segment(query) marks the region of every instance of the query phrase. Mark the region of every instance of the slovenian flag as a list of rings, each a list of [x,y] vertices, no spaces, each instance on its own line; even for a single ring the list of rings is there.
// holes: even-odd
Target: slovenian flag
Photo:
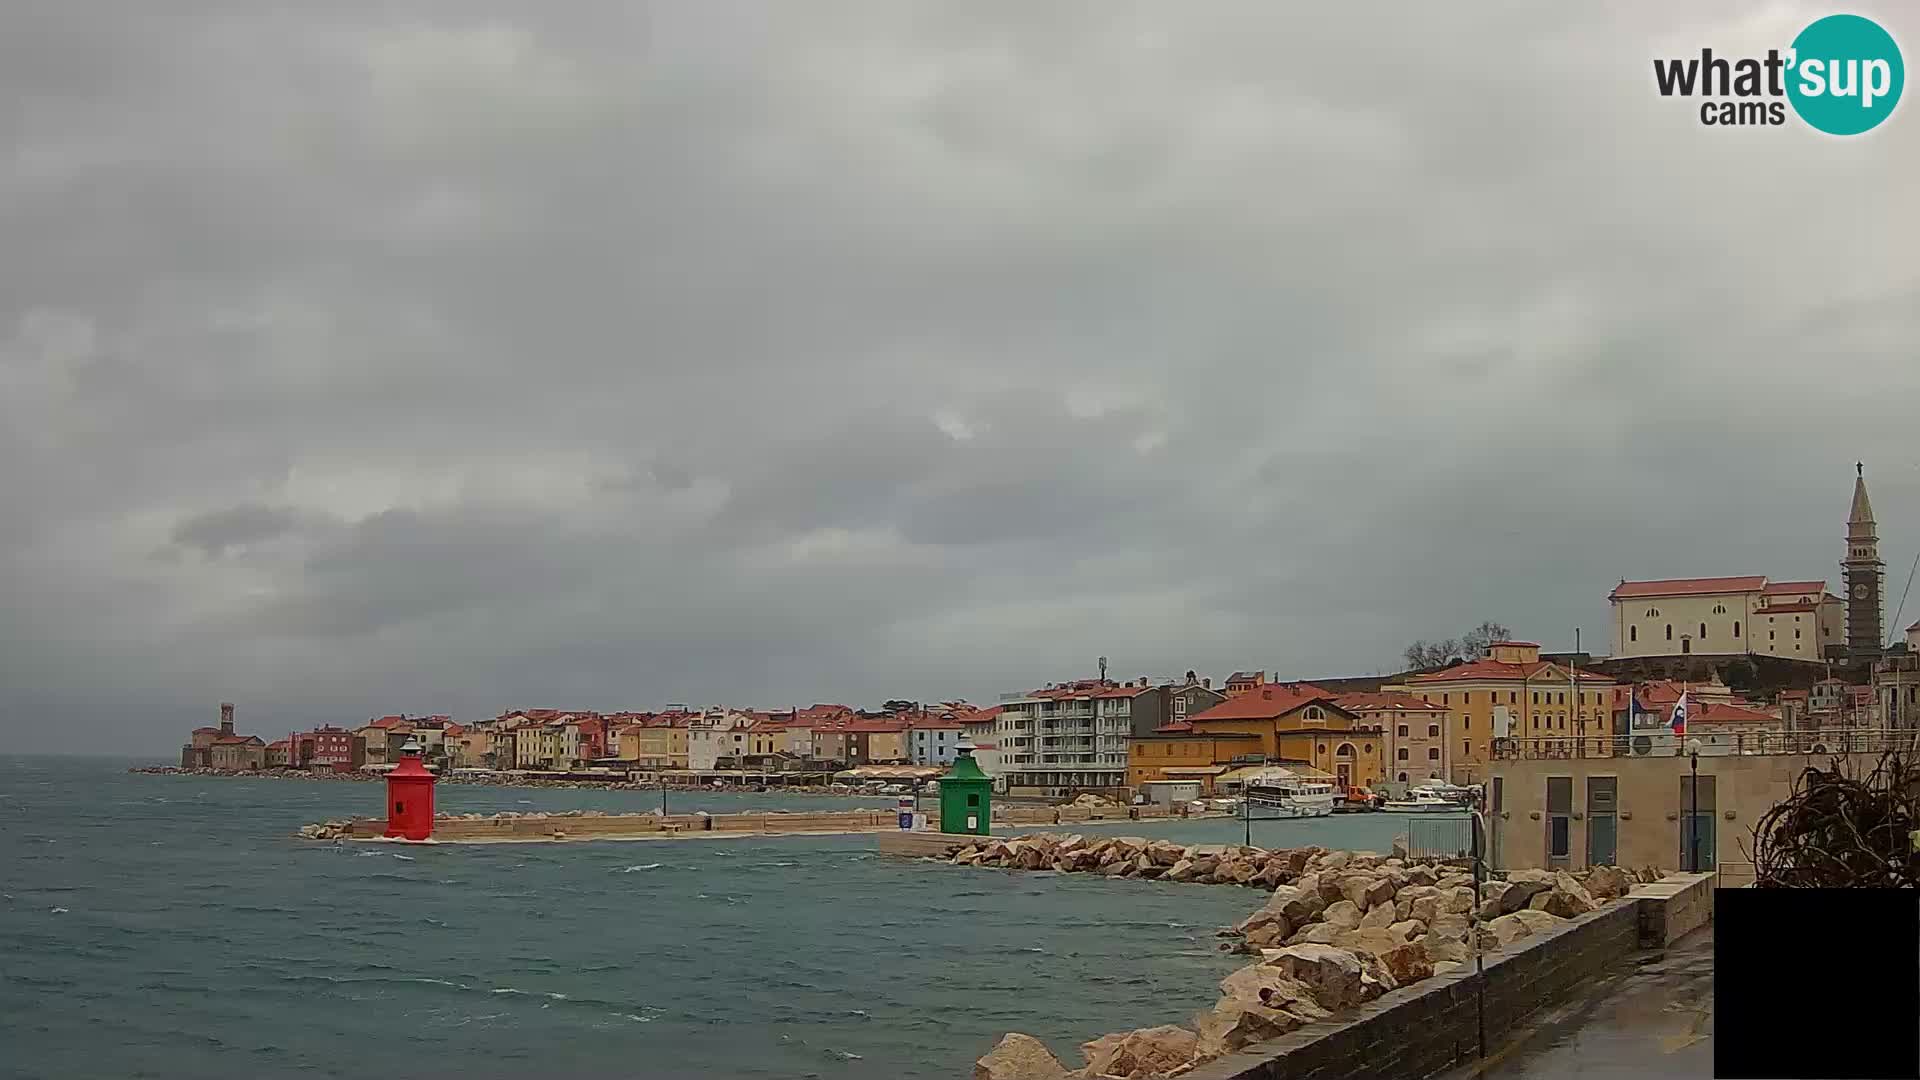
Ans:
[[[1673,707],[1669,723],[1670,727],[1674,735],[1684,735],[1688,709],[1688,693],[1684,691]]]

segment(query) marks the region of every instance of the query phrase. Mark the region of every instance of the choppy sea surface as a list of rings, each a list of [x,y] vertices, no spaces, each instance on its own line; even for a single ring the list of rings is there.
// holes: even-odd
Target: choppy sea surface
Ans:
[[[1254,890],[968,869],[876,856],[872,836],[448,846],[321,845],[290,836],[303,822],[380,812],[379,785],[132,774],[116,759],[0,757],[0,1078],[466,1077],[957,1078],[1007,1030],[1039,1035],[1073,1066],[1078,1043],[1111,1030],[1183,1020],[1217,997],[1215,983],[1235,962],[1218,952],[1214,932],[1260,906]],[[657,808],[657,793],[443,786],[437,800],[445,811]],[[1254,843],[1385,849],[1402,823],[1385,815],[1254,824]],[[888,800],[710,794],[673,797],[674,811],[888,806]],[[1121,826],[1122,831],[1188,841],[1239,841],[1239,821]]]

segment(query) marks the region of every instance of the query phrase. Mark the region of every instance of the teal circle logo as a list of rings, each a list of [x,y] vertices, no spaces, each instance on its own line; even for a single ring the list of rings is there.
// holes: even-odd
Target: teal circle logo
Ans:
[[[1856,135],[1872,129],[1888,118],[1898,103],[1904,86],[1904,65],[1900,49],[1890,34],[1872,20],[1853,14],[1836,14],[1819,19],[1802,30],[1792,43],[1787,95],[1796,113],[1813,128],[1832,135]]]

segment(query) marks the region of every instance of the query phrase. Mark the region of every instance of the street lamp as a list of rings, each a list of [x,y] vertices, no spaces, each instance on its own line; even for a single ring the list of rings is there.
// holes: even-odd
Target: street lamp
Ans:
[[[1689,738],[1685,745],[1690,761],[1691,780],[1690,787],[1690,805],[1687,824],[1687,836],[1691,853],[1686,869],[1690,872],[1699,872],[1698,795],[1698,757],[1702,744],[1698,738]]]

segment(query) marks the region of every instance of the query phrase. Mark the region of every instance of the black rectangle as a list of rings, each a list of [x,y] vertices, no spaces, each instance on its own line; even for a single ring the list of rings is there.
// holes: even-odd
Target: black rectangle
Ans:
[[[1714,904],[1714,1075],[1721,1080],[1912,1080],[1920,1077],[1920,889],[1716,889]],[[1814,928],[1845,928],[1844,934],[1815,933]]]

